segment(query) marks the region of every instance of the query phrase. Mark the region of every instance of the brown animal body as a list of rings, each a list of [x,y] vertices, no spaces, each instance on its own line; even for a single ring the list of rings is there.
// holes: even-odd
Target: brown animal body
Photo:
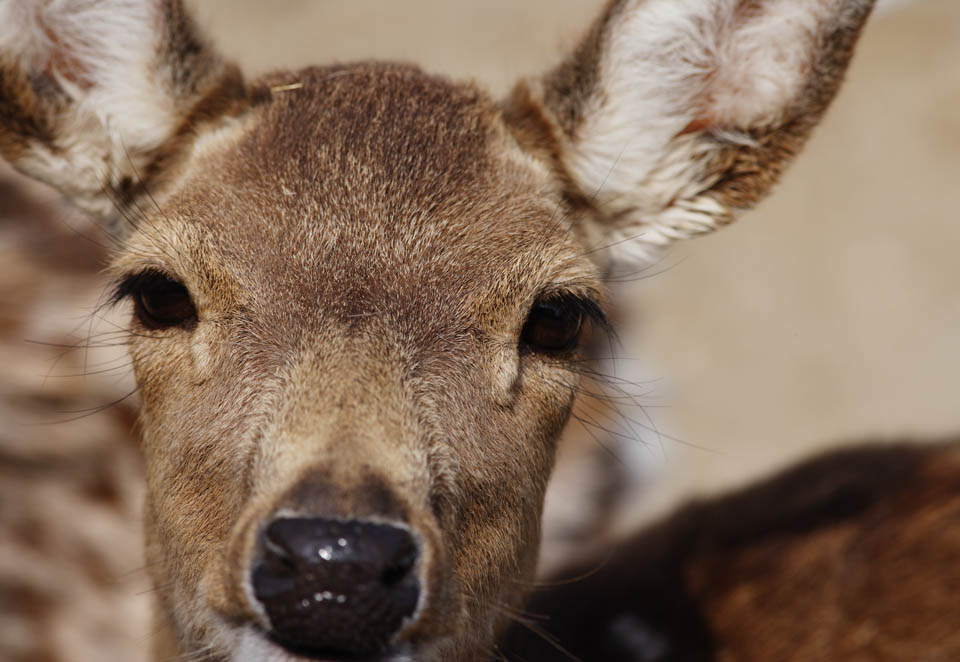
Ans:
[[[526,605],[526,626],[515,626],[500,647],[505,657],[512,660],[591,660],[645,662],[736,662],[829,660],[838,662],[952,660],[960,658],[960,607],[955,597],[960,573],[954,560],[960,552],[960,452],[954,443],[933,446],[899,445],[862,447],[835,452],[807,461],[759,484],[716,499],[697,501],[630,539],[611,554],[588,560],[544,582]]]
[[[545,77],[520,83],[505,101],[407,65],[369,63],[273,73],[250,83],[208,45],[178,1],[0,2],[0,154],[20,171],[51,184],[107,225],[116,243],[109,271],[116,280],[113,301],[134,304],[127,339],[142,403],[140,422],[147,478],[146,521],[147,562],[156,590],[156,659],[179,655],[217,660],[375,659],[470,660],[487,659],[534,572],[543,498],[558,438],[574,402],[589,347],[586,328],[606,329],[604,277],[616,263],[642,261],[676,239],[711,231],[760,199],[799,148],[837,90],[871,0],[613,1],[570,58]]]

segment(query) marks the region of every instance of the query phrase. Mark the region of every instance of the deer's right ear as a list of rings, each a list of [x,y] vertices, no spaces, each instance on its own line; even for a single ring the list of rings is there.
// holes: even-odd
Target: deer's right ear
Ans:
[[[178,0],[1,0],[0,5],[0,155],[24,173],[53,185],[83,210],[109,222],[117,220],[122,206],[132,204],[167,173],[163,172],[176,145],[186,142],[201,124],[226,113],[237,112],[246,104],[247,92],[238,68],[222,60],[207,44]]]
[[[837,90],[873,0],[612,0],[589,34],[567,60],[544,77],[521,83],[504,104],[505,117],[522,143],[553,165],[569,198],[590,210],[583,229],[593,244],[616,246],[614,253],[642,259],[655,256],[657,247],[719,227],[760,200],[802,145]]]

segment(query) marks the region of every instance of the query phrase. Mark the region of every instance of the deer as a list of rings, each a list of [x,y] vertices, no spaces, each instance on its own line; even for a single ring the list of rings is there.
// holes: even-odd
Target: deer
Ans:
[[[538,583],[519,617],[498,645],[504,660],[636,662],[736,662],[829,660],[839,662],[930,660],[954,660],[960,656],[959,613],[955,592],[960,577],[954,560],[960,550],[960,439],[954,436],[936,440],[873,438],[805,460],[763,480],[720,496],[701,497],[621,540],[611,549],[593,553]]]
[[[403,63],[365,62],[273,72],[251,80],[217,52],[180,0],[4,0],[0,5],[0,155],[20,172],[50,185],[105,227],[113,239],[109,304],[129,306],[128,347],[141,400],[139,431],[146,470],[145,557],[154,587],[153,659],[260,660],[485,660],[497,655],[499,638],[520,608],[535,573],[543,499],[555,452],[595,340],[613,332],[609,312],[615,306],[604,278],[619,265],[648,265],[671,244],[721,228],[764,198],[835,98],[873,0],[611,0],[564,60],[542,75],[523,79],[503,98]]]

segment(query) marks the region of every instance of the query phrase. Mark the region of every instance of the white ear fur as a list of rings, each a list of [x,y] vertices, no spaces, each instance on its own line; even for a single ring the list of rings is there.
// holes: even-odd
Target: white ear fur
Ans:
[[[56,82],[71,104],[70,111],[59,117],[60,129],[54,150],[38,144],[17,166],[23,171],[56,185],[86,211],[106,218],[113,212],[111,202],[103,194],[104,184],[117,184],[123,168],[117,166],[132,158],[134,168],[139,167],[136,157],[158,147],[172,132],[177,118],[170,91],[157,82],[156,62],[161,34],[160,6],[157,2],[138,0],[74,0],[28,1],[18,0],[0,4],[0,53],[14,56],[26,72],[41,72]]]
[[[0,60],[9,76],[20,76],[25,85],[6,99],[0,92],[0,103],[40,122],[49,134],[44,140],[28,137],[26,150],[17,151],[11,160],[20,171],[56,186],[79,207],[100,218],[111,219],[118,215],[109,191],[123,189],[123,182],[137,181],[161,146],[173,137],[195,103],[228,69],[215,58],[186,61],[182,58],[195,58],[199,39],[177,0],[4,0],[0,2]],[[171,44],[185,52],[170,52]]]
[[[172,97],[154,78],[161,35],[161,9],[159,3],[146,0],[20,0],[0,5],[0,52],[17,54],[28,71],[48,71],[75,100],[81,103],[83,113],[96,116],[133,147],[156,146],[169,130],[174,117]]]
[[[632,258],[649,259],[657,249],[679,239],[712,230],[730,220],[733,210],[706,193],[720,176],[709,168],[719,149],[754,144],[750,131],[776,125],[793,106],[816,74],[823,36],[853,18],[862,18],[871,0],[633,0],[616,9],[605,29],[596,76],[599,83],[582,110],[583,120],[560,151],[563,164],[585,196],[593,200],[608,216],[621,219],[614,228],[605,228],[606,241]]]

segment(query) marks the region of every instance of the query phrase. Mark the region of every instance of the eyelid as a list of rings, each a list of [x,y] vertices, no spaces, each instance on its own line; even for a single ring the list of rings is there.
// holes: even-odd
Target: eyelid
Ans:
[[[589,320],[608,335],[614,336],[614,329],[598,299],[592,292],[582,290],[578,291],[562,286],[555,285],[544,289],[534,300],[534,307],[538,302],[551,301],[562,301],[568,305],[574,305]]]
[[[115,305],[131,295],[137,290],[138,286],[144,283],[150,279],[159,278],[167,279],[182,284],[180,279],[160,269],[154,267],[150,267],[141,271],[123,276],[111,287],[111,294],[108,300],[109,305]]]

